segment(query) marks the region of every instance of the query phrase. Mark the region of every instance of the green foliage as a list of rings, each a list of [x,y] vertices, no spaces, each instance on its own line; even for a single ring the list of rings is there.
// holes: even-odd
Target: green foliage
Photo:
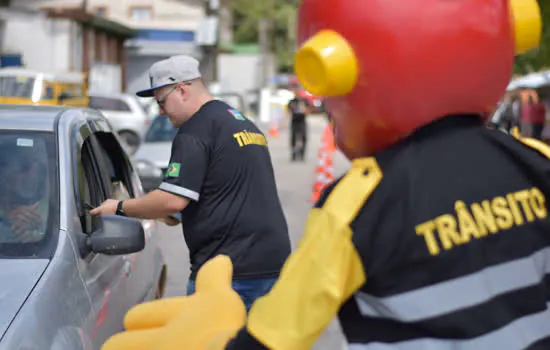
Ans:
[[[270,25],[270,34],[269,51],[275,54],[280,71],[291,71],[293,58],[295,51],[295,22],[296,12],[299,0],[230,0],[230,7],[233,12],[233,40],[237,44],[259,43],[258,28],[259,21],[263,18],[267,19]],[[538,0],[541,8],[543,20],[543,33],[540,46],[535,49],[518,56],[515,63],[514,74],[525,74],[546,68],[550,70],[550,0]]]
[[[267,20],[269,24],[269,51],[275,54],[277,61],[280,70],[288,70],[292,65],[292,60],[295,49],[295,42],[294,38],[296,9],[300,0],[231,0],[230,7],[233,12],[233,41],[237,44],[257,43],[259,39],[258,29],[260,20],[263,18]]]
[[[535,49],[518,56],[515,63],[514,69],[514,73],[523,75],[528,73],[550,68],[550,1],[546,0],[538,0],[541,8],[543,23],[543,33],[539,47]]]

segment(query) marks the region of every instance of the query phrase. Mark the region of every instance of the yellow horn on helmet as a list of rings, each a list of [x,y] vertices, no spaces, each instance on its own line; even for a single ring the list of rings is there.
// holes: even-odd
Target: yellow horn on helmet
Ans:
[[[316,34],[301,46],[295,56],[294,64],[296,74],[305,89],[311,93],[318,96],[340,96],[345,95],[352,91],[357,81],[358,73],[358,64],[356,56],[353,49],[344,37],[334,31],[328,30],[323,30]]]
[[[515,31],[515,53],[520,54],[537,47],[541,39],[542,29],[542,20],[540,8],[536,0],[510,0],[510,5]]]

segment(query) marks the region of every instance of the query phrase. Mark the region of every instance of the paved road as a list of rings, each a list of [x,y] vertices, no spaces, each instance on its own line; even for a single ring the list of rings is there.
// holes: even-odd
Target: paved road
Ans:
[[[289,227],[292,242],[294,248],[302,234],[308,212],[311,207],[309,199],[314,178],[314,168],[322,130],[326,124],[326,119],[320,116],[310,117],[308,135],[308,149],[305,163],[291,163],[288,145],[289,136],[287,130],[281,130],[278,137],[268,137],[280,196],[285,212]],[[189,273],[188,251],[182,236],[181,226],[169,227],[161,224],[161,243],[168,266],[168,280],[166,296],[185,295],[185,287]],[[343,348],[343,340],[337,322],[333,322],[316,344],[313,349],[318,350],[338,350]],[[341,154],[337,153],[334,160],[336,176],[344,173],[350,164]]]

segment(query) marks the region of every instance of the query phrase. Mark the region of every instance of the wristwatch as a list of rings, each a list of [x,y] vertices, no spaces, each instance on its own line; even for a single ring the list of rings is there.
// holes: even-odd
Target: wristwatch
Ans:
[[[122,216],[126,216],[123,209],[123,200],[122,200],[118,202],[116,210],[116,215]]]

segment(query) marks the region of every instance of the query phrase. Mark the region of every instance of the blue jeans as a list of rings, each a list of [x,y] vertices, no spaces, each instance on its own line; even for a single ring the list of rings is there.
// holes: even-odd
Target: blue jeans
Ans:
[[[275,278],[267,278],[265,279],[255,279],[233,280],[232,283],[232,287],[239,295],[243,301],[246,307],[247,313],[251,307],[255,300],[269,292],[277,279]],[[189,280],[187,287],[187,295],[192,295],[195,291],[195,280]]]

